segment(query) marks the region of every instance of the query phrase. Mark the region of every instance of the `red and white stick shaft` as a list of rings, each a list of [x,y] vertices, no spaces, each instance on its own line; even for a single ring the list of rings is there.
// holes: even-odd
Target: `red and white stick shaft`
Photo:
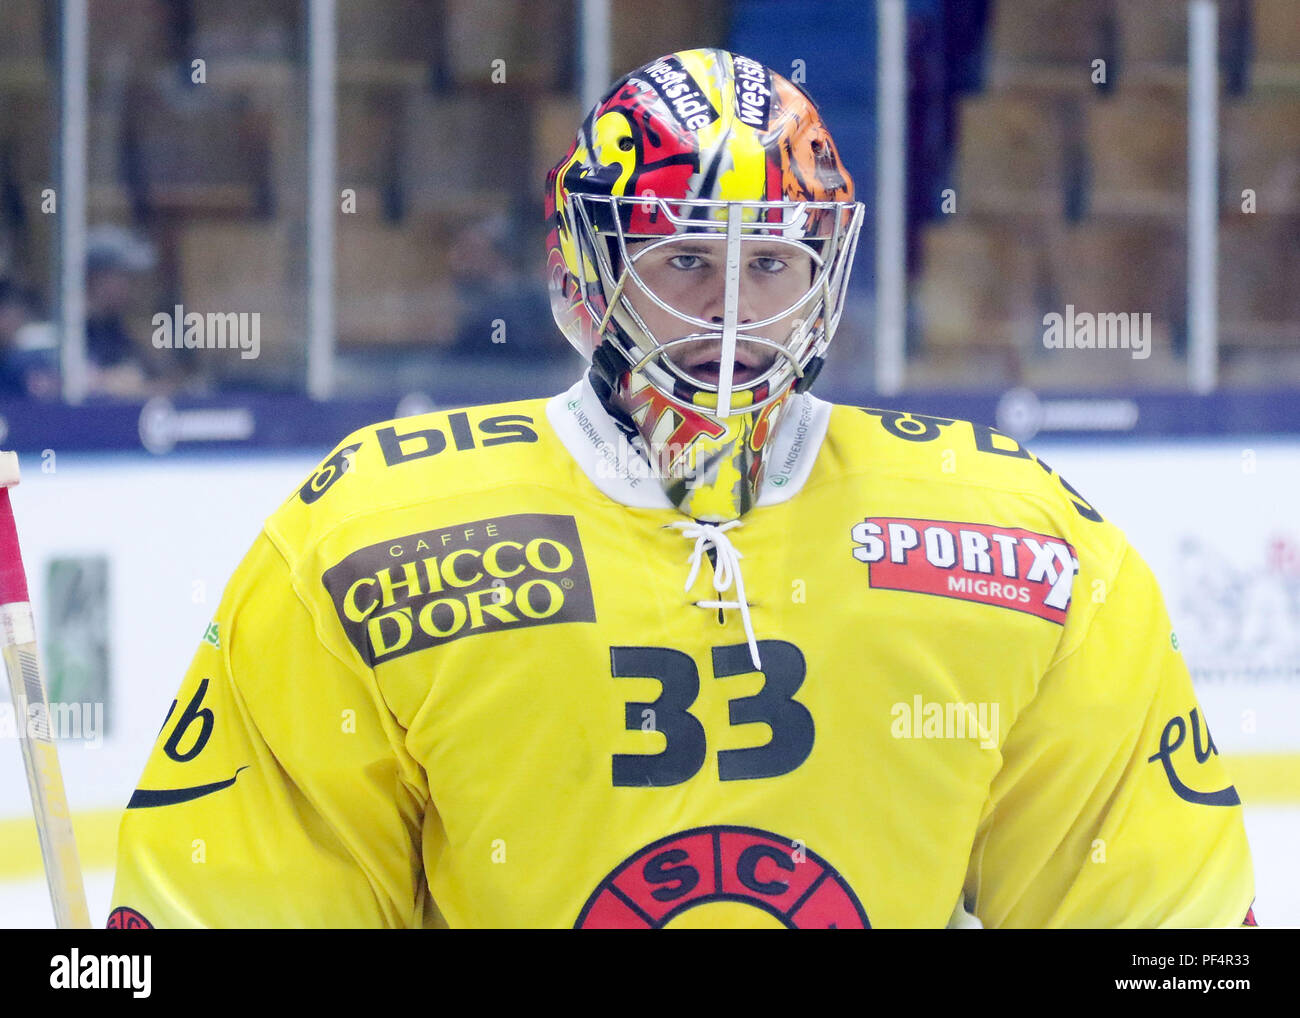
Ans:
[[[51,716],[36,642],[34,622],[8,489],[19,482],[17,455],[11,452],[0,452],[0,648],[3,652],[41,848],[56,924],[60,928],[90,928],[89,915],[71,820],[50,720]]]

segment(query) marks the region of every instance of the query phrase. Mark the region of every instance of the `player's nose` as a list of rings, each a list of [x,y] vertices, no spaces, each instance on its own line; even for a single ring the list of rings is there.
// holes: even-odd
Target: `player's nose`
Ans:
[[[725,281],[710,289],[704,313],[700,316],[719,326],[724,325],[726,306],[726,289]],[[742,285],[737,296],[737,321],[741,326],[755,321],[753,302],[746,294],[745,289]]]

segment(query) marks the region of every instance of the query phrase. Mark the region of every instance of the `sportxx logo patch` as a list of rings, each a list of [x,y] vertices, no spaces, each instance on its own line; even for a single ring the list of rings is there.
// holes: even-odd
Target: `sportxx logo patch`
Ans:
[[[594,602],[585,560],[574,517],[544,514],[518,514],[469,522],[399,537],[357,550],[322,575],[346,634],[363,659],[372,666],[412,652],[481,633],[563,622],[595,622]]]
[[[1063,625],[1079,563],[1071,545],[1056,537],[1021,529],[969,523],[909,518],[869,517],[851,528],[854,558],[868,565],[868,583],[871,588],[923,593],[1009,608]]]

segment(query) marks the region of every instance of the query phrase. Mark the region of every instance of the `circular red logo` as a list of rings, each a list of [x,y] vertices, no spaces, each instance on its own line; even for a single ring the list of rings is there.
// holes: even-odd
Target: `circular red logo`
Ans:
[[[676,833],[638,850],[616,867],[591,894],[575,924],[575,928],[663,928],[687,910],[719,902],[736,902],[759,909],[787,928],[871,928],[867,915],[850,886],[830,864],[797,841],[754,828],[714,824]]]
[[[106,929],[153,929],[151,923],[139,912],[131,908],[123,906],[113,910],[108,918]]]

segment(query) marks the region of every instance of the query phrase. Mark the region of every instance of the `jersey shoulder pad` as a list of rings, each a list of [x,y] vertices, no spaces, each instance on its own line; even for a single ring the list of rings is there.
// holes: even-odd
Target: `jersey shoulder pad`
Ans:
[[[930,493],[934,504],[993,518],[968,521],[1020,526],[1060,537],[1103,574],[1116,568],[1126,542],[1123,534],[1075,487],[1046,461],[1012,437],[991,426],[956,418],[903,411],[836,405],[830,432],[833,454],[843,468],[910,491]]]
[[[267,528],[281,548],[308,547],[350,518],[380,514],[415,504],[473,494],[477,490],[502,484],[503,480],[526,481],[531,474],[543,475],[546,458],[537,454],[539,445],[554,445],[545,414],[545,399],[533,399],[438,411],[376,423],[352,432],[333,449],[267,521]]]
[[[993,427],[966,420],[904,411],[835,405],[831,432],[838,455],[847,469],[863,469],[902,477],[927,478],[945,485],[990,487],[1066,505],[1080,518],[1095,523],[1105,522],[1098,510],[1046,462],[1010,436]]]

